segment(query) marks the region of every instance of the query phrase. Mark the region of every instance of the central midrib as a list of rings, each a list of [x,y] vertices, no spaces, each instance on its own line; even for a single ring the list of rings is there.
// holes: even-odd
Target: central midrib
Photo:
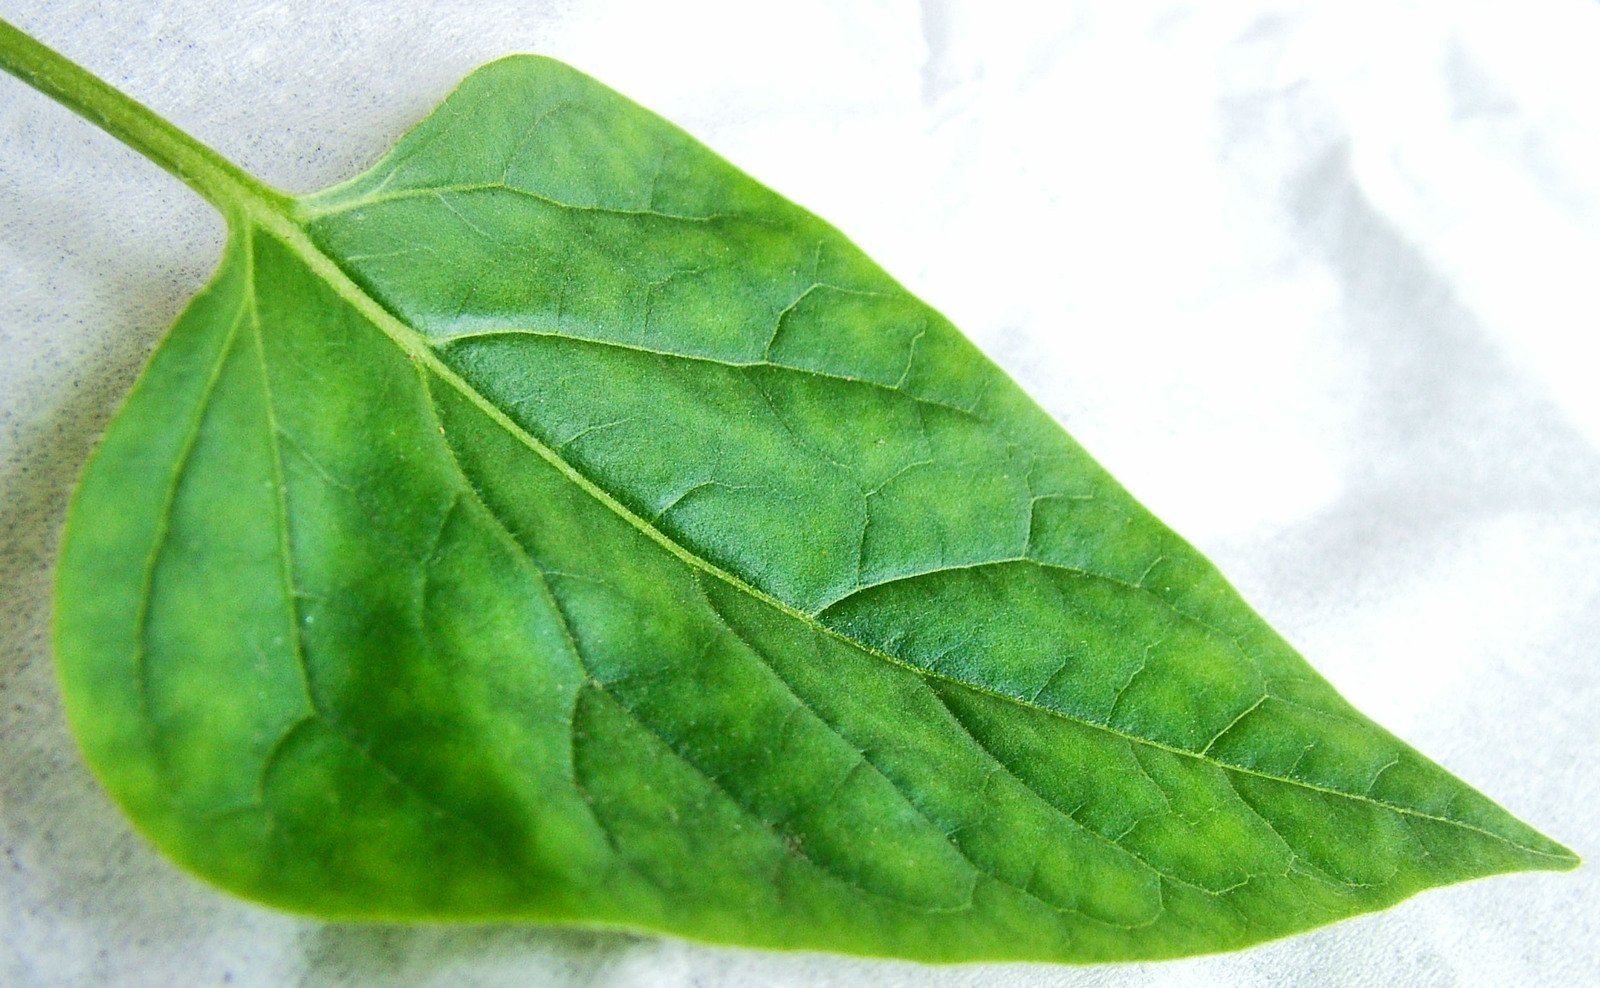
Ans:
[[[238,204],[241,220],[271,233],[302,260],[312,272],[329,285],[339,297],[375,325],[410,357],[421,363],[513,437],[594,498],[682,562],[775,609],[815,631],[921,677],[944,682],[1139,744],[1211,765],[1219,769],[1371,805],[1401,814],[1449,825],[1486,836],[1527,853],[1560,861],[1572,861],[1572,856],[1531,847],[1475,824],[1355,793],[1222,761],[1190,750],[1131,733],[987,687],[918,666],[898,656],[844,634],[693,552],[641,517],[509,417],[439,358],[429,341],[366,291],[330,256],[312,241],[299,221],[298,204],[291,200],[281,207],[271,199],[252,197]]]

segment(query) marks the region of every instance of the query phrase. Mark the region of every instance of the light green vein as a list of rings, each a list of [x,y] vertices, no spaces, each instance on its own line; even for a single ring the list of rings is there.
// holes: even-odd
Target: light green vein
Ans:
[[[1562,862],[1576,862],[1574,855],[1532,847],[1472,823],[1290,777],[1281,776],[1203,756],[1197,752],[1121,731],[1108,724],[1088,720],[1005,693],[919,667],[900,657],[845,635],[689,550],[630,509],[522,427],[440,359],[427,338],[386,309],[313,242],[288,211],[280,211],[268,200],[258,200],[251,211],[259,224],[274,235],[345,302],[378,328],[408,355],[467,400],[519,442],[592,497],[685,564],[706,573],[812,629],[880,659],[925,677],[945,681],[1113,735],[1122,739],[1197,760],[1217,768],[1346,799],[1473,832],[1535,856]]]

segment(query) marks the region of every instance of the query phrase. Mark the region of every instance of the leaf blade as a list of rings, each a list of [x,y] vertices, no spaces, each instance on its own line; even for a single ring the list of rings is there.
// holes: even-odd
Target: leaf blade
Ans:
[[[282,597],[300,646],[310,712],[244,731],[193,703],[157,724],[165,740],[229,734],[259,754],[263,813],[254,833],[207,833],[206,757],[176,785],[159,757],[142,789],[124,783],[118,753],[88,734],[84,745],[112,789],[180,860],[246,894],[322,914],[529,917],[623,923],[719,940],[944,959],[1003,957],[1079,960],[1164,956],[1238,946],[1393,902],[1422,887],[1498,870],[1568,865],[1571,857],[1349,709],[1193,550],[1149,516],[948,323],[904,292],[836,232],[753,183],[665,123],[556,62],[512,59],[484,69],[367,176],[303,201],[306,229],[268,217],[222,280],[249,273],[265,409],[242,406],[279,447],[265,486],[279,492]],[[76,723],[138,719],[77,664],[99,647],[77,633],[102,619],[63,607],[61,651]],[[129,406],[85,482],[84,503],[109,501],[120,455],[154,413]],[[84,595],[93,566],[76,509],[63,559],[64,603]],[[1315,822],[1338,813],[1344,834],[1330,842]],[[213,496],[232,482],[221,468],[209,475]],[[1376,873],[1359,857],[1382,847]]]

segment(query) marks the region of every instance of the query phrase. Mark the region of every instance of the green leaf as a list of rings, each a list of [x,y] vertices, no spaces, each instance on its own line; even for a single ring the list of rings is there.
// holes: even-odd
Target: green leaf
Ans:
[[[162,343],[86,471],[71,511],[58,572],[57,645],[69,716],[89,762],[141,831],[184,867],[242,896],[313,915],[418,919],[511,919],[620,925],[727,943],[951,960],[1002,958],[1083,961],[1162,957],[1235,948],[1389,905],[1422,889],[1501,871],[1572,868],[1575,858],[1356,712],[1245,604],[1206,560],[1147,513],[945,319],[902,289],[832,227],[760,186],[671,125],[557,61],[516,56],[482,68],[367,174],[299,200],[271,192],[112,90],[0,24],[0,61],[144,150],[218,203],[233,231],[219,272]]]

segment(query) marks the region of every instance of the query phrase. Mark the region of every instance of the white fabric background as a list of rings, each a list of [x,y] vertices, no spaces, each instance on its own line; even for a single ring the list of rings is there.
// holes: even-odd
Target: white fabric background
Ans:
[[[568,2],[0,0],[0,12],[137,96],[271,183],[302,191],[362,168],[477,64],[510,51],[540,51],[565,59],[673,119],[767,183],[832,220],[998,359],[1148,505],[1212,556],[1250,599],[1359,707],[1581,854],[1600,854],[1596,646],[1600,638],[1600,402],[1594,334],[1600,329],[1600,7],[1590,3],[1328,5],[927,2]],[[1430,893],[1384,913],[1231,956],[1134,967],[924,967],[811,955],[774,955],[623,935],[526,928],[407,928],[317,924],[240,904],[178,873],[134,836],[82,767],[62,722],[47,641],[51,561],[69,490],[93,441],[163,330],[215,264],[223,230],[218,216],[174,180],[20,84],[0,77],[0,984],[368,984],[620,986],[851,985],[1472,985],[1600,983],[1600,881],[1595,870],[1498,878]]]

